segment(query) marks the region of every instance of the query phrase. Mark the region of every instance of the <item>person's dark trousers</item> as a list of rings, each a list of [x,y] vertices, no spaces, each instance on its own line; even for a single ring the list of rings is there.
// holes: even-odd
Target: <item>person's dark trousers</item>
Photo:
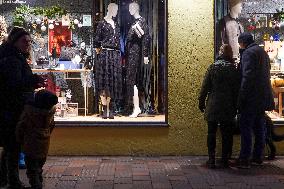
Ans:
[[[25,158],[27,170],[26,173],[30,184],[32,189],[41,189],[44,187],[42,186],[43,180],[42,174],[43,172],[43,167],[46,161],[46,158],[40,159],[34,159],[27,156]]]
[[[215,158],[216,138],[216,134],[218,126],[219,124],[222,138],[222,160],[227,161],[229,157],[232,150],[233,142],[233,134],[232,132],[233,122],[228,121],[220,122],[219,123],[216,121],[209,121],[208,124],[208,128],[207,143],[209,159],[212,158],[216,159]]]
[[[5,138],[3,146],[3,154],[1,160],[1,167],[0,165],[1,170],[0,172],[1,178],[5,183],[5,179],[8,183],[9,188],[13,188],[15,189],[22,188],[22,185],[19,178],[18,161],[19,153],[20,149],[20,145],[16,142],[16,138],[15,134],[13,130],[9,131],[6,131],[4,137]],[[3,157],[3,162],[2,160]]]
[[[253,159],[257,159],[261,160],[262,159],[265,141],[265,123],[264,112],[260,113],[241,112],[240,119],[241,142],[241,149],[239,159],[244,160],[249,160],[251,155],[252,147],[253,133],[255,137],[255,139],[253,154]]]

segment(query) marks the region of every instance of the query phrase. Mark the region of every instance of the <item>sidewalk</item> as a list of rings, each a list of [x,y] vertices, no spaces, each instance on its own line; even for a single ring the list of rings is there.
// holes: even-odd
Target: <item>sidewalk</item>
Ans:
[[[131,189],[207,189],[211,188],[218,189],[284,189],[284,157],[279,157],[273,161],[266,161],[263,166],[253,167],[248,170],[240,170],[236,168],[210,170],[203,165],[207,158],[198,156],[188,157],[109,157],[86,156],[80,157],[58,157],[50,156],[44,168],[44,189]],[[26,185],[29,185],[25,174],[25,170],[20,171],[21,178]]]

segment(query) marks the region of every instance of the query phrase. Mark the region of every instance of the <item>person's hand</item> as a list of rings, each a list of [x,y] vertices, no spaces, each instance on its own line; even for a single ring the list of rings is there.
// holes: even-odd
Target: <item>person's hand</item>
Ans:
[[[205,105],[200,103],[199,104],[199,109],[203,114],[205,110]]]
[[[149,62],[149,58],[148,57],[144,57],[144,64],[148,64]]]

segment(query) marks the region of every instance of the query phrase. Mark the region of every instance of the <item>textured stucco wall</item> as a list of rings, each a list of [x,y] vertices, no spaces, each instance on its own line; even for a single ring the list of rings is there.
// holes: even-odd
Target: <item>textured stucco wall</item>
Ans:
[[[206,154],[206,127],[201,113],[199,113],[197,106],[197,98],[203,76],[207,67],[213,60],[213,32],[213,23],[213,0],[169,0],[168,5],[169,20],[168,31],[168,55],[169,59],[168,64],[169,120],[170,128],[118,128],[78,128],[56,128],[53,134],[51,143],[50,154],[65,155],[135,155],[189,155]]]

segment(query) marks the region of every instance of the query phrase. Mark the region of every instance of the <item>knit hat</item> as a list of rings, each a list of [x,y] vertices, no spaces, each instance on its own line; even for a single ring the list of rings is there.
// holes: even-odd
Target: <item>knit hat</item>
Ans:
[[[13,44],[21,37],[25,35],[30,35],[29,32],[27,32],[24,28],[16,26],[10,31],[10,32],[8,36],[8,42],[12,44]]]
[[[239,3],[243,2],[241,1],[243,0],[229,0],[229,7],[233,7]]]
[[[35,95],[35,107],[42,109],[50,110],[52,107],[58,103],[58,97],[53,93],[49,91],[45,90],[42,90],[38,91]]]
[[[254,39],[251,33],[247,32],[242,32],[244,33],[241,33],[238,39],[239,44],[241,42],[247,45],[249,45],[253,43],[254,43]]]

